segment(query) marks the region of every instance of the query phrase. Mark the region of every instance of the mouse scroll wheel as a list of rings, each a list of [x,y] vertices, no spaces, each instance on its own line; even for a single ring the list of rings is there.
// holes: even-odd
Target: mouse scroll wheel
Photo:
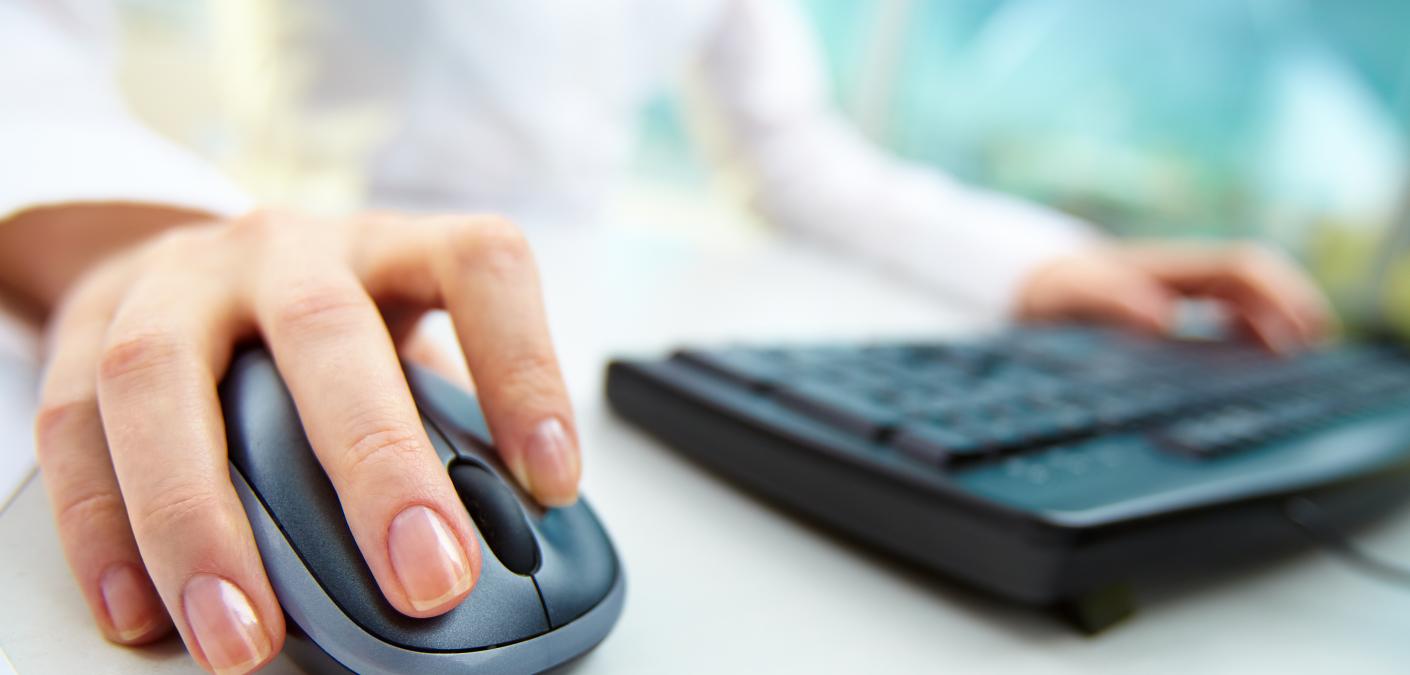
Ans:
[[[531,575],[537,570],[540,560],[540,552],[535,537],[516,494],[497,477],[487,470],[472,464],[458,463],[451,466],[448,474],[466,508],[492,552],[507,569],[520,575]]]

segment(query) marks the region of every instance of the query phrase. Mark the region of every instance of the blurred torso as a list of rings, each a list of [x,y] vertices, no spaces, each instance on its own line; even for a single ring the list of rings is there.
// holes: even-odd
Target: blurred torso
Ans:
[[[525,218],[557,221],[591,219],[609,185],[619,176],[630,151],[637,112],[651,94],[687,65],[725,4],[724,0],[595,0],[591,3],[538,0],[409,0],[392,4],[374,0],[307,0],[298,11],[309,13],[294,23],[295,43],[306,52],[311,74],[298,92],[302,109],[360,101],[378,101],[391,115],[367,158],[368,198],[373,204],[421,209],[494,210]]]

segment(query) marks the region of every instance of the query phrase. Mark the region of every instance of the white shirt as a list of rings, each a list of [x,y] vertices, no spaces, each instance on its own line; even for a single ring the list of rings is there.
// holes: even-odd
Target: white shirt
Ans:
[[[297,10],[314,18],[291,41],[304,41],[313,60],[306,103],[316,106],[319,97],[355,95],[383,100],[394,113],[393,131],[366,168],[372,203],[428,209],[493,210],[537,220],[590,224],[629,156],[638,109],[654,93],[693,72],[718,119],[723,161],[742,170],[753,206],[771,223],[843,248],[988,312],[1007,310],[1022,279],[1038,262],[1091,241],[1091,230],[1071,218],[997,194],[960,185],[933,169],[897,160],[862,137],[832,106],[807,22],[792,3],[779,0],[407,0],[303,0]],[[34,204],[107,199],[174,203],[229,214],[249,208],[251,200],[199,159],[136,123],[126,110],[108,71],[114,51],[111,6],[103,0],[8,0],[0,6],[0,90],[11,93],[0,99],[0,217]]]
[[[251,199],[202,160],[144,127],[131,116],[122,100],[111,71],[115,53],[115,16],[106,0],[4,0],[0,2],[0,124],[0,221],[27,207],[76,201],[118,200],[177,204],[224,214],[236,213],[249,208]]]

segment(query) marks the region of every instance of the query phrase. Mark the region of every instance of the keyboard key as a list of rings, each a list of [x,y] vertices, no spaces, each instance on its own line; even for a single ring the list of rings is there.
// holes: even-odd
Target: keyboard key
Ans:
[[[970,459],[986,455],[996,449],[981,438],[954,429],[934,425],[930,426],[911,426],[900,429],[892,439],[892,444],[906,454],[928,464],[943,466],[957,460]]]
[[[1203,457],[1217,456],[1241,447],[1250,447],[1268,439],[1276,432],[1279,417],[1254,408],[1234,406],[1217,409],[1179,422],[1154,434],[1161,444],[1180,453]]]
[[[953,396],[935,396],[920,392],[911,391],[907,393],[895,403],[896,409],[904,416],[908,418],[935,420],[951,420],[969,413],[972,406],[965,401]]]
[[[1217,432],[1201,427],[1184,426],[1166,430],[1153,434],[1152,440],[1160,447],[1181,455],[1204,459],[1215,457],[1222,454],[1228,448],[1225,440]]]
[[[811,417],[859,436],[874,439],[900,422],[900,414],[895,410],[839,389],[816,385],[805,384],[777,391],[777,396],[780,403]]]
[[[1083,434],[1095,430],[1098,425],[1098,420],[1095,414],[1084,407],[1068,404],[1060,404],[1039,408],[1032,415],[1034,425],[1052,427],[1057,434],[1070,436]]]
[[[798,348],[738,348],[677,352],[675,359],[742,385],[797,412],[858,437],[885,442],[933,466],[948,465],[960,460],[1039,453],[1054,446],[1123,430],[1162,449],[1191,457],[1217,457],[1332,424],[1348,422],[1410,400],[1410,371],[1405,350],[1368,347],[1318,351],[1292,358],[1275,358],[1258,349],[1229,343],[1164,341],[1118,331],[1047,329],[1017,331],[1001,339],[978,344],[887,344],[853,347],[836,345]]]

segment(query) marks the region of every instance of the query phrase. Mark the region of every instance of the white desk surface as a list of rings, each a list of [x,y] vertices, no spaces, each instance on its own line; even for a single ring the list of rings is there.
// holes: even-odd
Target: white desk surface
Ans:
[[[576,673],[878,672],[1116,673],[1389,673],[1410,671],[1410,594],[1376,584],[1317,552],[1214,575],[1192,585],[1151,591],[1136,618],[1096,639],[1080,637],[1047,616],[1013,607],[889,561],[788,516],[707,473],[609,415],[600,392],[603,364],[610,353],[656,353],[678,343],[937,334],[975,326],[928,297],[816,251],[765,240],[699,246],[629,234],[589,242],[550,238],[537,242],[556,334],[580,417],[586,448],[585,491],[613,535],[626,566],[629,584],[627,607],[617,628],[597,650],[567,670]],[[19,673],[128,672],[194,672],[174,638],[147,650],[128,650],[106,644],[91,625],[78,593],[71,587],[38,481],[31,481],[0,518],[0,645]],[[1361,536],[1368,547],[1410,561],[1409,512]],[[294,672],[282,659],[270,671]]]

